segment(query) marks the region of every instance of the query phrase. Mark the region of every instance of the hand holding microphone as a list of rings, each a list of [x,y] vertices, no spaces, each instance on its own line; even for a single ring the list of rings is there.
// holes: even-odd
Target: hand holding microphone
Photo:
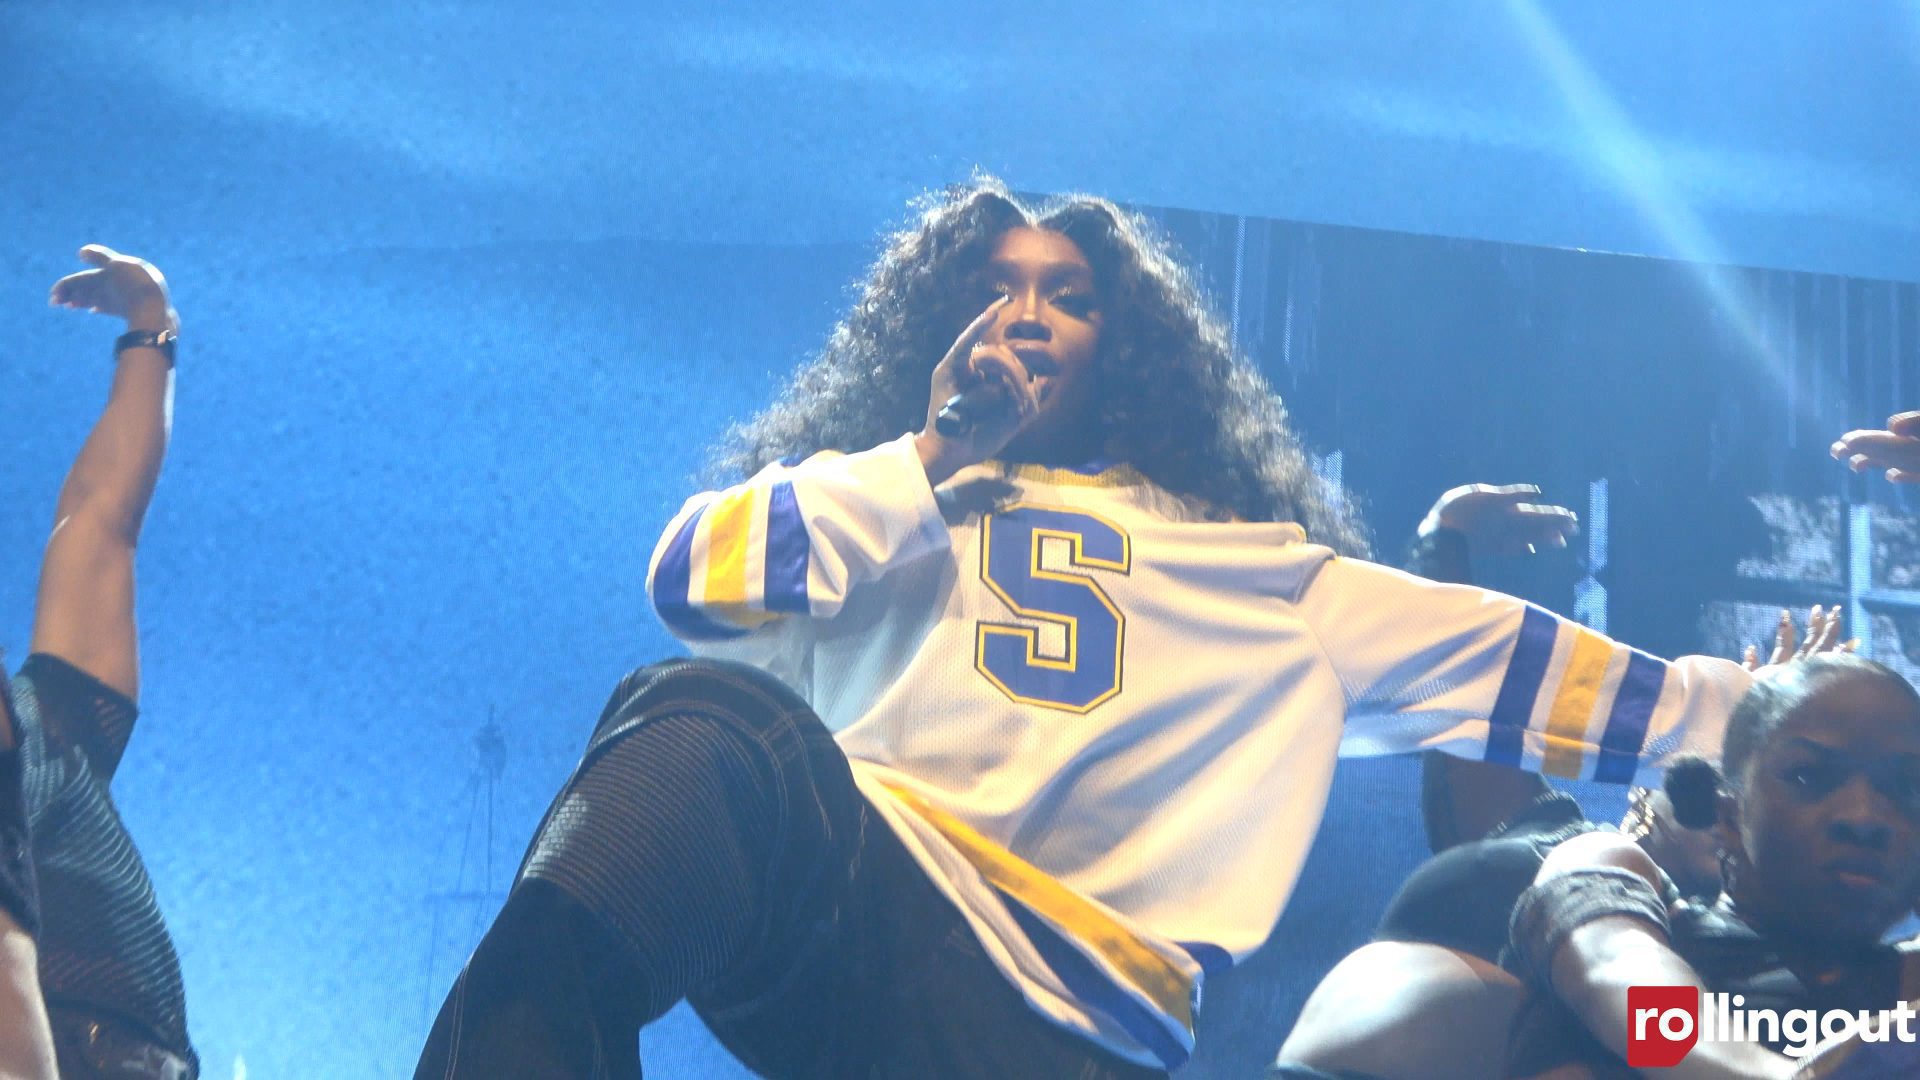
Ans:
[[[931,482],[937,485],[962,468],[985,460],[1000,451],[1039,410],[1038,396],[1026,367],[1007,345],[983,343],[1008,299],[1001,297],[968,326],[934,370],[926,424],[914,440]]]
[[[970,434],[983,420],[988,422],[1004,413],[1011,405],[1011,398],[1003,383],[996,381],[986,381],[951,396],[935,417],[935,427],[938,433],[949,438],[959,438]]]

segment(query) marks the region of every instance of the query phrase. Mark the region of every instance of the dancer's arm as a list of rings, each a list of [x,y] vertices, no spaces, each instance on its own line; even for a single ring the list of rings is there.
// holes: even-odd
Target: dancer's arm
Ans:
[[[1884,468],[1887,480],[1899,483],[1920,483],[1920,411],[1909,411],[1890,416],[1887,428],[1850,431],[1842,435],[1829,450],[1833,457],[1846,463],[1856,473],[1870,468]]]
[[[1697,972],[1671,948],[1665,926],[1628,914],[1610,914],[1554,932],[1530,933],[1528,927],[1553,925],[1552,914],[1543,910],[1539,919],[1528,919],[1529,894],[1515,918],[1515,948],[1538,964],[1556,992],[1601,1043],[1625,1059],[1631,1020],[1627,999],[1628,989],[1637,986],[1706,987]],[[1582,873],[1625,871],[1644,883],[1649,894],[1661,890],[1660,871],[1642,849],[1622,836],[1596,833],[1569,840],[1550,853],[1537,878],[1537,889],[1559,880],[1563,886]],[[1786,1078],[1794,1075],[1794,1062],[1756,1043],[1700,1041],[1670,1073],[1677,1080],[1722,1080],[1726,1078]]]
[[[168,444],[174,371],[170,355],[161,348],[138,346],[123,350],[115,360],[107,404],[77,456],[61,489],[41,572],[31,649],[62,658],[130,699],[138,699],[139,670],[134,605],[134,551]],[[90,244],[79,256],[93,268],[64,278],[53,286],[51,303],[124,319],[128,331],[177,332],[178,322],[160,272],[148,262]]]
[[[55,1080],[54,1054],[48,1020],[38,981],[37,952],[34,940],[9,916],[0,911],[0,1080]]]

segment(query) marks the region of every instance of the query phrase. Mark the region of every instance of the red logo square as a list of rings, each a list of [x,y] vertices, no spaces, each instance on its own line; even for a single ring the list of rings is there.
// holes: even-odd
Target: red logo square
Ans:
[[[1635,986],[1628,989],[1627,1064],[1633,1068],[1663,1068],[1679,1064],[1696,1044],[1699,1036],[1699,988],[1691,986]]]

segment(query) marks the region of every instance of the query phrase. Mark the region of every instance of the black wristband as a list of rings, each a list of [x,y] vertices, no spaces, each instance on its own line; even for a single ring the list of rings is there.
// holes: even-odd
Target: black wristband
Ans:
[[[114,355],[116,362],[125,351],[135,348],[152,348],[161,352],[170,366],[174,365],[178,335],[176,330],[169,329],[160,331],[142,330],[133,330],[121,335],[115,340]]]
[[[1512,914],[1509,946],[1518,973],[1544,988],[1551,988],[1550,966],[1557,951],[1581,925],[1612,916],[1629,916],[1642,920],[1664,937],[1669,934],[1667,907],[1659,893],[1644,877],[1623,868],[1593,867],[1569,872],[1530,887],[1521,897]]]

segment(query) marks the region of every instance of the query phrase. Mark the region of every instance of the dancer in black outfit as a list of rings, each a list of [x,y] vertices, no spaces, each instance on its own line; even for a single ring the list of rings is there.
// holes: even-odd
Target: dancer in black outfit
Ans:
[[[51,303],[123,318],[129,331],[116,341],[114,376],[105,408],[64,481],[42,565],[30,654],[13,680],[11,701],[18,723],[23,789],[41,895],[40,976],[63,1078],[191,1080],[199,1070],[186,1030],[184,992],[178,959],[141,860],[108,791],[136,721],[139,672],[134,603],[133,553],[165,452],[169,429],[177,319],[160,272],[143,261],[91,244],[79,253],[91,269],[64,278],[53,286]]]

